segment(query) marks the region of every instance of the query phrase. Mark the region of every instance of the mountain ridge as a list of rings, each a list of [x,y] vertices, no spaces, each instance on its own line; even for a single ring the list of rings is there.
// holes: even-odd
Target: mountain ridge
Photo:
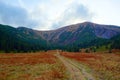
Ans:
[[[0,50],[5,50],[7,48],[8,50],[9,46],[11,50],[15,50],[19,51],[24,50],[24,51],[39,50],[57,49],[74,49],[84,48],[92,46],[98,46],[106,44],[110,44],[113,42],[110,42],[111,38],[116,36],[120,34],[120,28],[119,26],[109,25],[102,25],[94,23],[88,22],[83,22],[85,23],[80,23],[67,26],[54,30],[46,31],[42,31],[34,30],[29,28],[23,27],[14,28],[10,26],[4,25],[0,25],[0,34],[2,34],[4,35],[1,35],[0,44]],[[113,40],[111,41],[120,39],[118,37],[118,39],[115,38],[115,39],[111,39]],[[117,48],[119,47],[118,45]],[[9,41],[11,42],[8,42]]]
[[[104,25],[96,24],[89,22],[86,22],[82,23],[76,24],[68,26],[67,26],[54,30],[38,32],[39,35],[44,39],[48,41],[51,41],[53,39],[57,40],[60,36],[61,34],[63,36],[63,33],[67,33],[65,34],[64,35],[65,35],[70,32],[76,34],[78,34],[75,32],[80,32],[78,33],[82,32],[85,28],[91,28],[87,31],[90,31],[90,29],[93,33],[94,34],[98,37],[102,38],[109,39],[116,35],[120,33],[120,27],[116,26],[113,27],[112,25]],[[79,33],[78,35],[80,35]]]

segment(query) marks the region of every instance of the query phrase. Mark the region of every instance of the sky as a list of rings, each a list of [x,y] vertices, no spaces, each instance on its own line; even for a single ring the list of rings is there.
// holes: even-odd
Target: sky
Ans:
[[[73,24],[81,23],[87,21],[96,23],[101,24],[113,25],[117,25],[120,26],[120,4],[120,0],[0,0],[0,24],[11,25],[9,26],[18,27],[25,27],[40,30],[51,30],[59,28],[65,26]]]

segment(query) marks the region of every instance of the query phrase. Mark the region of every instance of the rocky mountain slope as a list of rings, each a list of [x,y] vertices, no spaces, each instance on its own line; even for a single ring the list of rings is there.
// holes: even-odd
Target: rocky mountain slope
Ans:
[[[120,34],[120,27],[116,26],[108,25],[102,25],[89,22],[83,22],[85,23],[81,23],[68,26],[55,30],[47,31],[40,31],[36,33],[39,34],[41,37],[49,42],[54,43],[64,44],[68,44],[73,43],[79,40],[80,41],[82,41],[80,42],[87,40],[85,39],[89,40],[93,40],[97,38],[109,39],[112,38],[112,37],[117,35]]]

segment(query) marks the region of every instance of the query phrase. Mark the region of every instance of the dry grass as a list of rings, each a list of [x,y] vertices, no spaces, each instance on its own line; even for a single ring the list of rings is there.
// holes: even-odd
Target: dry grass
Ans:
[[[68,74],[67,76],[66,70],[63,64],[53,55],[54,53],[54,51],[51,51],[47,52],[34,53],[26,54],[28,53],[24,54],[23,53],[13,54],[0,54],[0,80],[64,80],[68,79]]]
[[[17,64],[21,65],[28,64],[35,65],[33,64],[45,63],[52,64],[56,62],[55,59],[56,57],[50,54],[44,52],[42,53],[37,53],[33,54],[35,53],[27,54],[0,54],[0,64],[13,64],[16,65],[14,64],[18,65]]]
[[[60,54],[62,55],[69,58],[79,61],[79,62],[84,64],[88,66],[95,71],[93,72],[98,79],[105,80],[120,80],[120,54],[109,54],[105,53],[107,54],[103,53],[105,54],[101,53],[103,54],[98,53],[94,54],[90,53],[72,53],[64,52]]]

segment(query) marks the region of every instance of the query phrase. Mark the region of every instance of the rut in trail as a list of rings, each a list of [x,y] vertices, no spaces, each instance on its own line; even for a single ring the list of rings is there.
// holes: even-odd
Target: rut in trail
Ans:
[[[59,54],[58,50],[56,55],[55,53],[55,56],[61,60],[66,67],[68,71],[69,71],[71,76],[71,80],[95,80],[93,76],[90,74],[86,72],[84,68],[77,65],[75,65],[77,64],[71,61],[72,60],[67,59]]]

